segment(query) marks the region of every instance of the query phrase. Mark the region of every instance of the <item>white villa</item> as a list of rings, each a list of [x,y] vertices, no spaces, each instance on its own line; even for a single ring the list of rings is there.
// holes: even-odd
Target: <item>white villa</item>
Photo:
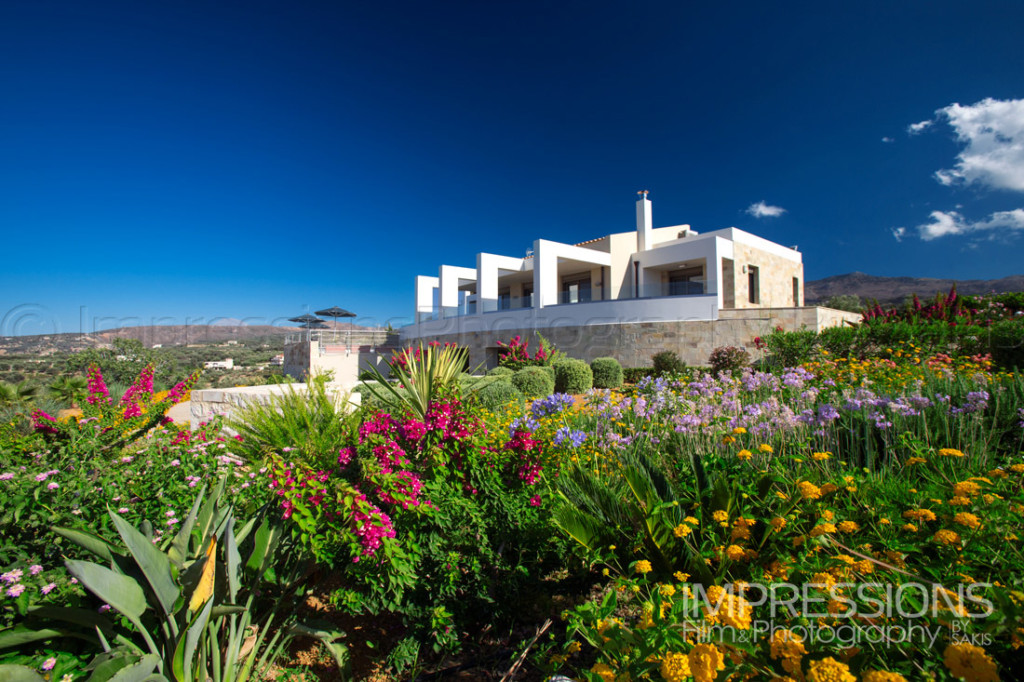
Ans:
[[[590,360],[602,354],[617,357],[627,366],[645,366],[659,350],[675,350],[687,363],[704,364],[712,348],[725,345],[751,346],[753,337],[777,327],[816,329],[860,317],[825,308],[803,308],[803,265],[801,252],[732,227],[699,234],[687,225],[654,228],[650,201],[645,190],[636,203],[636,229],[571,245],[537,238],[531,251],[523,258],[478,253],[475,268],[441,264],[437,276],[416,277],[416,322],[400,330],[403,343],[433,340],[454,341],[471,348],[471,362],[496,363],[498,343],[518,334],[530,339],[538,331],[570,355]]]

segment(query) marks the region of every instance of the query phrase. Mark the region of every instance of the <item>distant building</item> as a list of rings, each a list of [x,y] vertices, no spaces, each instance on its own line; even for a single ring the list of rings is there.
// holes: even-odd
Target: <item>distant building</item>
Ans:
[[[441,264],[437,276],[417,276],[415,322],[400,329],[403,344],[432,341],[453,342],[470,348],[470,364],[495,365],[500,349],[497,343],[518,335],[529,339],[539,332],[568,354],[589,360],[604,355],[616,357],[626,366],[649,366],[653,353],[673,349],[689,364],[705,364],[712,349],[725,345],[752,346],[754,337],[768,333],[776,327],[815,329],[860,319],[859,315],[822,308],[804,308],[802,253],[733,227],[700,234],[687,225],[653,228],[651,204],[644,191],[636,204],[636,231],[613,234],[571,245],[537,238],[524,258],[478,253],[475,268]]]
[[[221,361],[209,361],[204,363],[204,369],[234,369],[233,358],[228,358]]]
[[[284,366],[284,353],[273,356],[269,363],[272,366]]]

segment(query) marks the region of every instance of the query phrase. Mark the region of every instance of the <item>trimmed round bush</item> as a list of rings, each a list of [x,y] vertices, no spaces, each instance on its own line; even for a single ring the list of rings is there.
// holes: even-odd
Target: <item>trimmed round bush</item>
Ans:
[[[675,352],[666,350],[659,353],[653,356],[653,365],[654,371],[657,376],[680,374],[684,372],[686,368],[686,363],[682,361]]]
[[[713,350],[709,358],[709,364],[714,372],[728,372],[743,368],[750,364],[750,357],[747,351],[740,348],[729,346],[716,348]]]
[[[552,381],[556,380],[555,379],[555,372],[554,368],[550,365],[539,366],[540,370],[541,369],[549,375]]]
[[[510,383],[528,398],[538,398],[545,397],[554,392],[555,382],[554,377],[549,374],[544,367],[527,367],[513,374]]]
[[[624,378],[624,374],[622,366],[615,358],[609,357],[600,357],[592,361],[590,365],[593,376],[593,384],[594,388],[611,389],[618,388],[623,384]]]
[[[489,376],[510,377],[514,375],[515,371],[507,367],[501,366],[497,366],[487,371],[485,375]]]
[[[555,390],[560,393],[577,394],[583,393],[593,388],[593,373],[590,367],[585,361],[577,359],[565,359],[554,363],[555,381]]]
[[[513,403],[524,404],[524,394],[508,380],[501,379],[492,382],[478,390],[475,394],[481,406],[487,409],[493,410],[501,408]]]

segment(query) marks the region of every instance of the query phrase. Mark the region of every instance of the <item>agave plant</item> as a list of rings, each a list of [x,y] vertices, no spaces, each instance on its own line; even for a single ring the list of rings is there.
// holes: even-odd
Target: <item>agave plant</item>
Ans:
[[[91,662],[89,682],[163,682],[243,682],[261,678],[293,638],[300,635],[314,636],[328,646],[345,678],[347,671],[347,648],[337,640],[344,634],[297,622],[295,611],[307,572],[298,552],[285,545],[290,539],[278,519],[272,520],[265,508],[236,530],[237,521],[230,507],[223,504],[224,480],[206,501],[200,493],[177,535],[161,548],[154,544],[151,526],[145,522],[137,529],[111,510],[108,514],[124,545],[119,548],[90,533],[64,528],[53,529],[104,562],[66,560],[66,568],[90,592],[122,616],[116,619],[87,609],[47,606],[31,609],[28,622],[0,634],[0,648],[69,635],[95,642],[103,651]],[[0,666],[0,679],[43,680],[32,670],[18,666]]]
[[[388,409],[411,412],[421,420],[425,419],[431,404],[457,388],[468,358],[468,349],[450,345],[442,347],[434,345],[422,345],[412,351],[407,350],[391,363],[391,376],[399,382],[397,388],[374,367],[369,370],[376,384],[365,384],[368,391]]]

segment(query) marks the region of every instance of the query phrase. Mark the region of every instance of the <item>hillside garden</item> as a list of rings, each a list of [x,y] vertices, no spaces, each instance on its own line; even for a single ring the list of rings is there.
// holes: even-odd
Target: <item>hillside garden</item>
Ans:
[[[152,367],[146,364],[125,391],[111,392],[98,365],[86,367],[82,416],[60,419],[30,406],[9,411],[0,428],[0,605],[0,680],[456,679],[687,680],[1015,680],[1024,675],[1024,389],[1020,308],[966,307],[943,298],[945,307],[871,316],[862,325],[816,334],[776,331],[739,348],[716,349],[707,368],[686,367],[668,352],[652,360],[652,368],[623,370],[614,359],[572,360],[545,344],[510,339],[499,366],[483,377],[464,376],[465,350],[428,345],[395,357],[392,380],[363,385],[363,408],[342,412],[321,378],[275,405],[252,408],[227,431],[215,420],[190,431],[163,417],[199,380],[195,373],[165,391],[154,392]]]

